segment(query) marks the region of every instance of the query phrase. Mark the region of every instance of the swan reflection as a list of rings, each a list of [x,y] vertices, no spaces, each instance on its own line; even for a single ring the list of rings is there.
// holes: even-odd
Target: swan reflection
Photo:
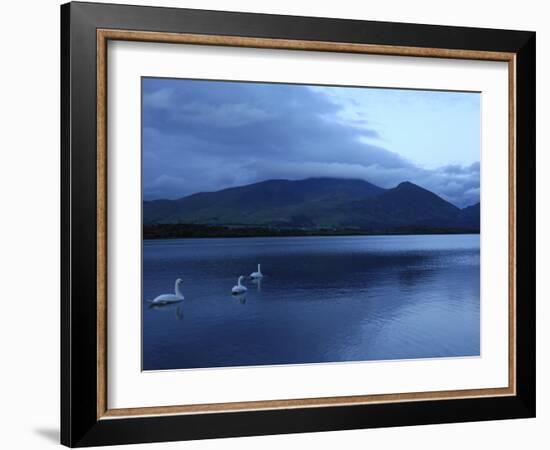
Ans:
[[[252,285],[253,283],[256,287],[258,292],[261,292],[262,290],[262,278],[257,278],[252,280]]]
[[[172,302],[173,303],[150,303],[147,309],[158,311],[173,311],[174,315],[177,320],[181,320],[183,317],[183,312],[181,304]]]
[[[240,304],[245,304],[246,302],[246,293],[242,293],[240,294],[234,294],[233,293],[232,298],[238,300]]]

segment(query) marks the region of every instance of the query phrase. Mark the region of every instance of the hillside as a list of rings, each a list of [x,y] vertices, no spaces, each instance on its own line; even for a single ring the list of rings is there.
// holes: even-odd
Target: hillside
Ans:
[[[265,228],[281,230],[335,230],[394,231],[400,229],[418,228],[423,230],[436,229],[469,229],[473,231],[479,229],[479,204],[463,209],[458,208],[435,194],[410,182],[404,182],[391,189],[384,189],[364,180],[329,178],[312,178],[298,181],[282,180],[272,180],[211,192],[198,193],[175,200],[156,200],[143,202],[143,218],[145,226],[164,224],[179,224],[239,228]]]

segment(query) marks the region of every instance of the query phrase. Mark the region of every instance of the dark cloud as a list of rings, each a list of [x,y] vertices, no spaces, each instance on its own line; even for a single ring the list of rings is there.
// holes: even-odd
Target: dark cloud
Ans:
[[[324,94],[304,86],[275,84],[152,79],[143,79],[143,146],[144,198],[176,198],[200,191],[210,191],[273,178],[299,179],[315,176],[328,176],[364,179],[384,187],[391,187],[406,179],[428,188],[461,207],[479,200],[479,163],[467,167],[451,165],[435,170],[423,169],[399,155],[371,142],[379,136],[375,127],[365,127],[364,122],[344,121],[341,117],[341,107]]]

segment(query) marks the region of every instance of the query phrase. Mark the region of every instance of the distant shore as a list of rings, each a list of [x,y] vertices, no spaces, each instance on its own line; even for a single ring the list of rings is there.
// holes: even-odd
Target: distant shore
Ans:
[[[479,234],[479,228],[446,228],[424,227],[400,227],[381,229],[372,228],[368,229],[345,228],[339,229],[320,228],[315,229],[233,226],[224,226],[185,224],[157,224],[143,226],[143,239],[163,239],[198,238],[279,237],[320,236],[354,236],[387,235],[462,234]]]

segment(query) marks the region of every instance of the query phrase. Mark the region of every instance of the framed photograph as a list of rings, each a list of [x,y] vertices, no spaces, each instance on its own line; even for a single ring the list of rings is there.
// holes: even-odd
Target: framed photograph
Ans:
[[[62,194],[61,441],[69,447],[535,417],[535,32],[531,32],[71,2],[61,7],[62,100]]]

